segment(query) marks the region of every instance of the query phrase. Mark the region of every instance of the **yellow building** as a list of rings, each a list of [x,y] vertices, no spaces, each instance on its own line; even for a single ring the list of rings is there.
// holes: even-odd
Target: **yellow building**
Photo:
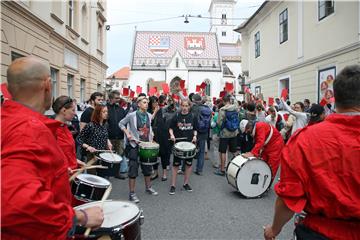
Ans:
[[[107,66],[105,63],[106,57],[106,32],[105,28],[106,16],[106,2],[102,0],[80,1],[75,0],[61,1],[47,1],[23,0],[21,1],[1,1],[1,81],[6,83],[6,71],[9,64],[15,59],[22,56],[34,55],[48,61],[51,67],[51,74],[53,86],[53,96],[66,95],[77,99],[82,102],[88,99],[91,93],[95,91],[103,91],[103,84],[105,77]]]
[[[320,101],[324,92],[324,85],[328,84],[328,89],[332,88],[332,78],[347,65],[360,64],[360,1],[340,1],[328,0],[326,1],[267,1],[244,23],[234,31],[242,33],[242,69],[247,81],[255,93],[262,93],[265,101],[270,97],[276,97],[280,95],[283,88],[289,88],[290,101],[301,101],[308,97],[312,103]]]

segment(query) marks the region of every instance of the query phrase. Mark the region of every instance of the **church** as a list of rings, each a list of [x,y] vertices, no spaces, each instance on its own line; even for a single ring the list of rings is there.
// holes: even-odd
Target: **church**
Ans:
[[[176,92],[181,80],[185,80],[184,87],[187,93],[198,92],[201,85],[205,95],[213,97],[219,97],[219,93],[224,89],[226,83],[232,83],[235,95],[241,90],[238,77],[241,72],[241,58],[239,34],[233,31],[235,27],[232,19],[236,1],[232,0],[212,0],[209,10],[210,16],[210,32],[184,32],[162,31],[136,31],[135,36],[129,79],[129,88],[136,89],[139,85],[144,93],[148,93],[150,89],[156,87],[159,92],[161,92],[163,83],[167,83],[172,93]]]

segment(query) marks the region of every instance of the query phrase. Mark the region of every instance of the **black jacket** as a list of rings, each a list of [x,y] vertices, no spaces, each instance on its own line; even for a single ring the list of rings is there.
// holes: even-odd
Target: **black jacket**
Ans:
[[[118,124],[127,114],[129,109],[128,108],[125,110],[117,104],[112,104],[108,103],[107,105],[108,109],[108,121],[107,119],[108,125],[108,135],[109,139],[124,139],[124,134],[122,130],[120,128]]]

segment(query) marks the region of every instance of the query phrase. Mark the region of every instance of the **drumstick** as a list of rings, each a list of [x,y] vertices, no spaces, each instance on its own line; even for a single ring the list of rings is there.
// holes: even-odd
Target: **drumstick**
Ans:
[[[91,159],[90,162],[89,160],[85,166],[84,166],[78,171],[69,178],[69,180],[70,182],[74,180],[81,172],[85,170],[86,167],[90,166],[94,163],[95,163],[97,159],[95,158]]]
[[[108,152],[113,153],[113,151],[111,150],[96,150],[96,152]]]
[[[186,137],[183,137],[179,138],[175,138],[175,140],[186,140],[188,138]],[[167,140],[171,140],[173,139],[169,139]]]
[[[84,166],[86,167],[70,170],[73,172],[81,171],[85,170],[98,168],[103,169],[108,169],[108,167],[106,166],[99,165],[95,165],[93,166]]]
[[[108,188],[106,190],[102,198],[100,204],[100,206],[102,209],[105,201],[109,196],[112,189],[112,185],[110,184]],[[88,227],[85,232],[84,234],[85,238],[87,238],[91,231],[91,227]]]

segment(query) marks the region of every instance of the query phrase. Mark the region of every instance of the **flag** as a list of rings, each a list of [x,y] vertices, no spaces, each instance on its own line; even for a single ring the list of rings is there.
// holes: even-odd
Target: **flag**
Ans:
[[[187,91],[185,88],[181,91],[183,92],[183,96],[186,97],[188,96]]]
[[[281,96],[285,101],[288,97],[288,89],[286,88],[284,88],[281,93]]]
[[[268,104],[269,106],[273,106],[274,102],[274,98],[273,97],[269,97],[268,100]]]
[[[135,94],[135,92],[131,90],[130,93],[130,98],[134,98]]]
[[[157,91],[156,87],[151,87],[153,88],[150,88],[148,95],[151,96],[153,96]]]
[[[219,98],[223,98],[226,94],[228,92],[224,91],[221,91],[219,96],[221,97]]]
[[[183,89],[185,88],[185,80],[180,80],[180,88]]]
[[[196,92],[200,92],[201,89],[199,85],[196,85]]]
[[[136,93],[138,94],[142,93],[142,87],[138,86],[136,86]]]
[[[128,96],[129,94],[129,88],[123,88],[123,96]]]
[[[168,94],[169,92],[169,87],[167,83],[163,83],[162,86],[163,92],[164,94]]]
[[[172,94],[172,97],[173,99],[178,101],[180,99],[178,95],[174,94]]]
[[[207,85],[205,82],[202,82],[200,86],[201,89],[205,89]]]
[[[229,92],[231,92],[232,91],[234,87],[233,88],[233,83],[230,83],[226,82],[225,85],[225,90]]]

